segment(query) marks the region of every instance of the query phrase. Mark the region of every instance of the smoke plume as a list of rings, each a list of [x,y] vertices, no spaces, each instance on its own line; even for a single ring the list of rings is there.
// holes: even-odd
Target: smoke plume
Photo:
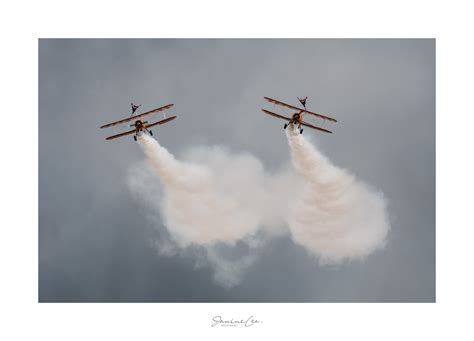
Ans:
[[[191,244],[209,245],[217,242],[232,244],[245,237],[256,233],[261,225],[267,222],[277,224],[282,222],[283,218],[280,208],[285,206],[285,202],[280,202],[270,195],[278,189],[266,190],[273,181],[267,181],[262,164],[259,160],[249,154],[234,155],[221,147],[199,147],[188,150],[185,156],[187,162],[179,161],[155,140],[144,134],[140,139],[141,145],[152,167],[159,176],[164,187],[164,199],[162,207],[166,226],[170,229],[175,242],[181,247],[185,247]]]
[[[304,187],[292,205],[288,222],[293,240],[304,247],[313,254],[319,256],[322,262],[336,263],[347,259],[363,258],[378,248],[383,247],[390,227],[388,221],[386,213],[386,205],[383,195],[370,188],[368,185],[356,180],[354,176],[344,170],[338,168],[331,164],[328,159],[315,149],[303,135],[296,134],[290,130],[287,134],[291,152],[293,165],[296,171],[304,180]]]
[[[129,179],[130,188],[136,197],[147,204],[146,212],[158,227],[163,223],[166,228],[155,242],[161,254],[192,253],[196,266],[211,266],[214,270],[214,278],[223,285],[230,287],[239,283],[246,269],[253,264],[266,240],[275,236],[290,235],[296,244],[303,246],[309,253],[319,257],[322,262],[338,262],[363,257],[384,245],[389,226],[386,216],[384,200],[382,196],[344,171],[335,167],[302,136],[289,133],[288,138],[295,171],[282,171],[276,174],[267,174],[260,160],[248,153],[234,153],[224,147],[192,147],[178,160],[155,140],[147,135],[140,136],[139,141],[147,159],[147,166],[139,166],[131,171]]]
[[[145,201],[149,208],[153,208],[156,214],[151,218],[157,221],[162,220],[167,229],[166,236],[162,236],[157,242],[166,253],[173,253],[187,248],[195,250],[197,266],[201,266],[204,258],[214,269],[216,278],[222,285],[231,286],[237,283],[245,269],[253,264],[259,249],[268,234],[276,235],[287,233],[283,212],[289,206],[284,194],[290,190],[292,174],[282,173],[275,177],[265,174],[262,163],[253,156],[247,153],[235,154],[223,147],[197,147],[189,149],[183,157],[186,161],[179,161],[155,140],[147,135],[141,135],[139,140],[152,170],[160,180],[163,189],[152,188],[150,184],[142,185],[144,181],[158,182],[139,168],[132,171],[129,181],[130,187],[137,197]]]

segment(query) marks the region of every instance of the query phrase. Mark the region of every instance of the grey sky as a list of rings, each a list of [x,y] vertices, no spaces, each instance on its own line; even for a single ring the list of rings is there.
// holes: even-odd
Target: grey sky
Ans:
[[[57,301],[302,302],[435,301],[435,40],[39,40],[39,301]],[[144,110],[173,102],[178,118],[169,125],[155,130],[161,144],[177,155],[191,145],[223,144],[237,151],[248,151],[262,160],[268,169],[275,170],[288,163],[290,157],[282,122],[261,114],[264,95],[296,103],[296,96],[308,96],[308,106],[313,110],[335,116],[339,122],[332,126],[335,134],[326,136],[307,130],[320,149],[338,166],[349,169],[360,179],[382,191],[388,200],[392,228],[386,248],[371,255],[367,259],[337,266],[322,266],[287,237],[272,240],[265,246],[256,262],[244,275],[240,285],[227,290],[214,282],[210,267],[196,268],[190,256],[162,257],[150,245],[154,231],[140,204],[133,199],[127,186],[127,176],[130,165],[144,160],[144,155],[132,138],[105,141],[106,132],[97,128],[102,124],[128,115],[130,102],[142,103]]]

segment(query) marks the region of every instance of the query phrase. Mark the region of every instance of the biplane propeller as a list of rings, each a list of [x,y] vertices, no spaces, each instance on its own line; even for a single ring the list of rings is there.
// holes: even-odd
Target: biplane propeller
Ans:
[[[313,112],[306,110],[306,103],[307,97],[302,99],[298,98],[298,99],[303,106],[303,108],[301,108],[276,100],[268,97],[264,97],[265,100],[269,102],[289,109],[296,110],[291,117],[287,117],[273,112],[265,109],[262,109],[263,112],[274,117],[282,119],[289,122],[284,124],[284,130],[290,125],[297,126],[301,135],[303,132],[302,126],[308,127],[317,130],[328,133],[333,133],[328,130],[308,123],[303,120],[303,116],[307,114],[312,115],[321,119],[334,122],[337,122],[337,120],[333,118]]]
[[[106,140],[110,140],[132,134],[136,134],[133,137],[136,142],[138,137],[141,133],[147,132],[151,135],[154,135],[150,128],[157,125],[161,125],[173,120],[178,116],[172,116],[161,120],[153,123],[149,123],[143,119],[146,116],[156,113],[165,111],[171,108],[175,104],[170,104],[160,107],[141,114],[135,113],[139,106],[135,106],[132,102],[132,116],[128,118],[123,119],[110,123],[101,126],[100,128],[105,128],[113,126],[129,124],[127,123],[132,122],[128,127],[135,127],[131,130],[118,134],[107,137]]]

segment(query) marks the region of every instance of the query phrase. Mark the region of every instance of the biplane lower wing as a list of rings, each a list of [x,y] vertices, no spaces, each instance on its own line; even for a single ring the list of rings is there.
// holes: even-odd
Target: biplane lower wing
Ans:
[[[310,111],[304,110],[304,113],[307,113],[323,119],[328,120],[333,122],[337,122],[337,120],[333,118],[316,113]]]
[[[136,129],[131,130],[126,132],[111,136],[107,137],[106,140],[110,140],[118,138],[124,136],[132,134],[136,132]]]
[[[268,97],[264,97],[264,99],[271,103],[282,106],[287,108],[296,110],[301,111],[301,112],[310,114],[323,119],[335,122],[337,122],[337,120],[333,118],[323,115],[300,108],[291,105],[274,99]]]
[[[150,124],[148,124],[147,123],[146,128],[148,128],[158,125],[164,124],[170,121],[175,119],[178,116],[172,116],[170,117],[169,117],[160,121]]]
[[[283,116],[267,110],[265,109],[260,109],[264,112],[269,115],[282,119],[287,121],[291,121],[291,118]]]
[[[175,104],[169,104],[162,107],[137,115],[107,124],[104,125],[99,128],[104,128],[124,123],[130,121],[136,120],[138,118],[157,112],[164,111],[172,107]]]
[[[300,122],[301,125],[317,130],[322,131],[328,133],[332,133],[331,131],[315,126],[312,125],[304,122]]]

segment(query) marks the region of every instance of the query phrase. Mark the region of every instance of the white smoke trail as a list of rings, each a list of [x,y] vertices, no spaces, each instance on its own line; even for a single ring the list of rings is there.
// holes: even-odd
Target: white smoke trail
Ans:
[[[130,188],[151,207],[156,208],[167,229],[170,237],[158,241],[160,248],[170,253],[182,249],[198,246],[205,250],[204,254],[207,261],[215,270],[215,277],[222,285],[231,286],[238,283],[245,269],[252,265],[263,242],[262,235],[287,233],[284,216],[288,203],[285,195],[290,189],[292,174],[282,173],[275,177],[265,174],[262,163],[249,153],[234,154],[222,147],[198,147],[188,150],[184,157],[185,161],[179,161],[155,140],[147,135],[141,135],[139,141],[153,170],[161,181],[163,195],[154,195],[158,192],[144,183],[146,174],[138,168],[133,171],[129,179]],[[238,243],[246,245],[236,255],[226,257]]]
[[[152,174],[143,167],[136,167],[129,178],[130,188],[137,198],[145,201],[158,227],[163,220],[167,230],[155,243],[160,253],[171,255],[183,252],[194,252],[197,267],[204,265],[213,267],[215,279],[224,286],[230,287],[239,283],[246,269],[252,265],[266,239],[272,236],[291,234],[294,241],[325,262],[337,262],[347,259],[361,258],[384,245],[389,226],[386,217],[385,202],[381,194],[375,192],[346,172],[335,167],[302,136],[288,134],[294,168],[297,173],[285,171],[267,175],[261,162],[249,153],[235,154],[222,147],[195,147],[188,150],[183,157],[184,161],[178,160],[155,140],[147,135],[139,136],[139,142],[146,155]],[[156,176],[160,179],[161,185],[157,185]]]
[[[175,240],[180,247],[186,247],[194,243],[202,245],[220,242],[232,244],[244,237],[255,234],[264,223],[269,222],[277,224],[283,220],[281,207],[285,207],[286,203],[268,194],[266,190],[267,182],[261,162],[250,154],[233,155],[220,147],[200,148],[195,148],[189,151],[186,156],[191,162],[180,162],[155,140],[147,135],[142,135],[139,140],[152,167],[158,174],[164,187],[165,194],[163,204],[163,211],[166,226],[170,229]]]
[[[385,200],[382,194],[375,191],[365,184],[355,179],[353,175],[332,165],[324,156],[315,149],[303,135],[295,134],[290,131],[287,135],[291,151],[293,165],[304,180],[304,187],[290,209],[289,226],[293,240],[304,247],[311,253],[320,257],[322,263],[335,263],[351,259],[362,258],[385,245],[386,237],[390,227],[387,217]]]

